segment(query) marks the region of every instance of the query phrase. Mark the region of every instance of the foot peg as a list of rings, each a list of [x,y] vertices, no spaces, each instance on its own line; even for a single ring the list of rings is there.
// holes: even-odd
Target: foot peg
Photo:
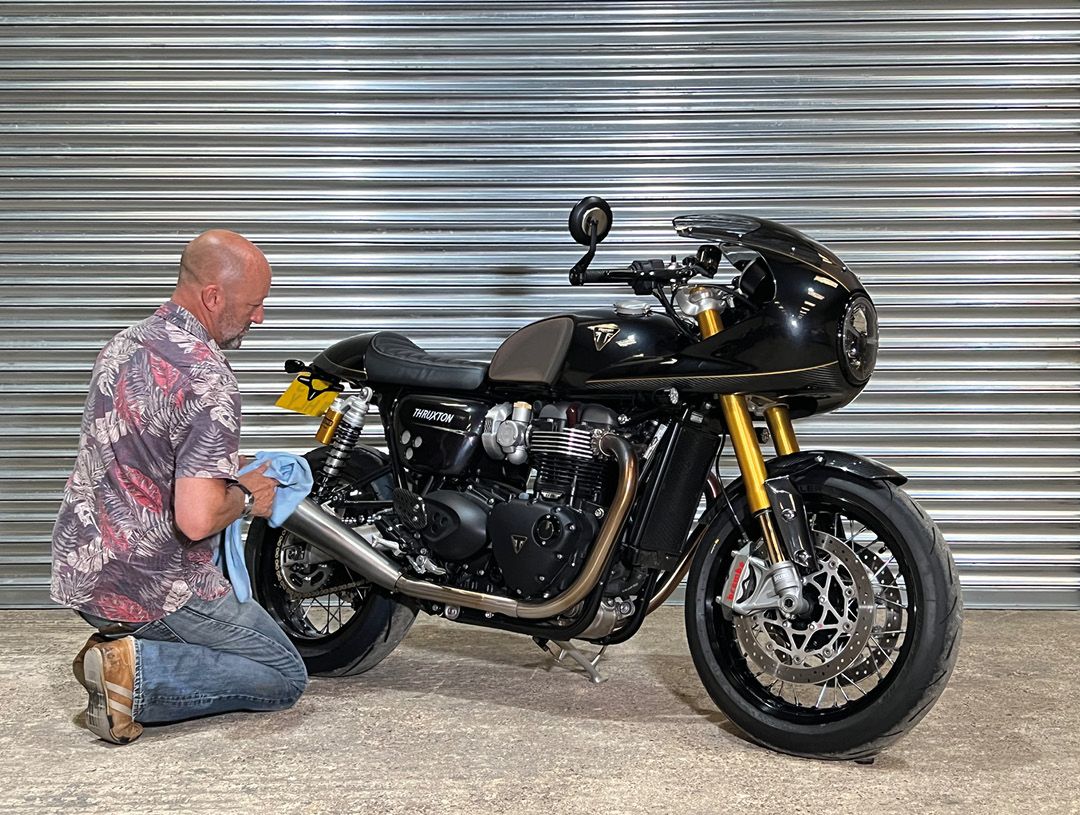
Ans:
[[[555,665],[574,671],[575,667],[566,660],[567,657],[585,671],[591,683],[598,684],[606,681],[608,677],[602,676],[596,667],[607,647],[603,646],[591,657],[580,650],[568,641],[551,641],[535,637],[534,642],[553,657]]]

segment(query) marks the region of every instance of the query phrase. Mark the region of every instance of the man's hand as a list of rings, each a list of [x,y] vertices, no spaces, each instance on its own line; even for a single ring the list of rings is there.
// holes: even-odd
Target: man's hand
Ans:
[[[279,485],[277,481],[264,475],[271,462],[267,461],[256,469],[238,476],[236,480],[251,492],[254,499],[254,506],[252,514],[259,517],[270,517],[276,489]]]

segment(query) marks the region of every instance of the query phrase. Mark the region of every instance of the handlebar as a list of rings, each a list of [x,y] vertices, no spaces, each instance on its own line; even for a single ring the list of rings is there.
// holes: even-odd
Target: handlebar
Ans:
[[[676,263],[673,256],[671,264],[659,259],[639,260],[622,269],[581,269],[576,266],[570,273],[570,284],[576,286],[594,283],[627,283],[647,286],[646,291],[655,284],[685,281],[695,274],[707,272],[700,267],[689,263],[689,257],[680,265]]]

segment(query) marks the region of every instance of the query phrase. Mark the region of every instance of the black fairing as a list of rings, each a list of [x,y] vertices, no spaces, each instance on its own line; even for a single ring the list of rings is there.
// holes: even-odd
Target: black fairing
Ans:
[[[767,299],[752,306],[739,300],[723,316],[723,332],[698,343],[686,338],[663,312],[643,317],[622,316],[611,310],[560,316],[529,325],[508,339],[492,361],[493,384],[516,384],[524,388],[544,386],[558,396],[598,399],[605,393],[615,397],[673,387],[682,391],[702,393],[746,393],[787,403],[794,418],[835,409],[851,401],[862,390],[845,379],[839,363],[839,337],[844,311],[853,294],[864,291],[856,276],[831,251],[794,229],[767,220],[734,215],[676,217],[674,224],[680,235],[718,243],[726,252],[739,247],[760,253],[776,284],[757,289],[768,291]],[[752,274],[761,275],[760,261]]]
[[[680,236],[717,243],[723,246],[740,246],[755,250],[765,255],[770,265],[782,262],[801,266],[810,271],[828,276],[850,293],[863,289],[858,279],[832,251],[794,228],[766,219],[736,214],[681,215],[673,220],[673,226]]]

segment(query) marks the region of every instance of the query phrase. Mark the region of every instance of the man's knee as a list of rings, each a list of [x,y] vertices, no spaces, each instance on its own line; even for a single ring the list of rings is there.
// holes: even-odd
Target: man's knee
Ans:
[[[299,699],[306,689],[309,679],[305,664],[297,652],[293,665],[286,675],[293,692],[288,706],[295,704]]]

